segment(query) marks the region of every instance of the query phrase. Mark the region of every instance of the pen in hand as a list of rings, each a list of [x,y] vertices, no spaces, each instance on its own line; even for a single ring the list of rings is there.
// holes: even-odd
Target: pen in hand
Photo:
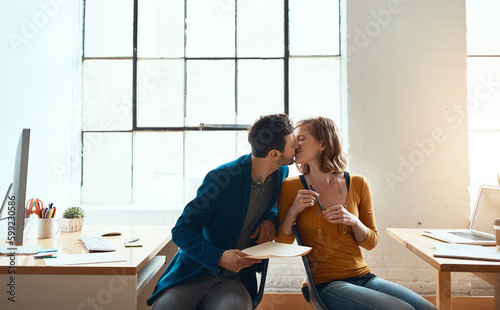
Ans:
[[[316,196],[315,198],[322,212],[324,212],[324,209],[321,204],[318,197]],[[310,189],[317,193],[317,192],[313,186],[311,185],[310,184]],[[347,226],[343,225],[343,233],[346,233],[346,227]],[[337,229],[339,226],[339,224],[337,224]]]
[[[321,203],[320,202],[318,197],[316,196],[315,198],[322,212],[324,212],[324,208],[323,208]],[[311,185],[310,184],[310,189],[315,192],[317,193],[317,192],[313,186]]]

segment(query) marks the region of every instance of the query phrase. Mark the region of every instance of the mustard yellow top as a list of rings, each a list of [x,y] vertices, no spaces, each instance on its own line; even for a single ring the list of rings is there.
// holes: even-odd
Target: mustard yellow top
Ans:
[[[297,216],[296,223],[302,238],[303,245],[312,247],[311,252],[307,255],[315,285],[334,280],[361,276],[370,272],[361,252],[360,246],[368,250],[373,249],[377,243],[378,235],[376,226],[371,193],[368,183],[364,177],[357,175],[349,175],[350,183],[346,205],[348,211],[359,218],[368,229],[368,234],[365,240],[359,243],[355,240],[351,227],[347,226],[344,234],[344,225],[331,224],[318,215],[319,207],[317,203],[312,207],[306,209]],[[305,189],[299,177],[289,177],[283,181],[278,202],[278,217],[281,224],[284,220],[287,213],[294,201],[299,190]],[[279,229],[276,238],[277,242],[293,243],[295,239],[294,234],[286,235]],[[322,238],[317,234],[320,227],[322,231]]]

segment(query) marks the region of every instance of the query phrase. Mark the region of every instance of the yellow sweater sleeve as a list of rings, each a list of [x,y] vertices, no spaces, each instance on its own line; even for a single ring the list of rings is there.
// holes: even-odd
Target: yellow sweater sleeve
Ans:
[[[367,250],[371,250],[377,245],[378,237],[378,233],[376,225],[371,191],[368,183],[366,179],[362,176],[358,176],[352,178],[353,183],[356,182],[360,185],[352,187],[358,191],[356,196],[360,197],[360,201],[358,207],[359,214],[359,218],[364,225],[368,228],[368,235],[359,245]]]

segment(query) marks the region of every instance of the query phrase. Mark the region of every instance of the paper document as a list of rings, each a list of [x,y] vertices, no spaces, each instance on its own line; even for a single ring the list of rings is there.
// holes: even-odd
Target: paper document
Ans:
[[[434,253],[435,258],[436,257],[457,258],[464,259],[485,260],[490,261],[500,261],[500,251],[495,247],[488,247],[473,245],[449,244],[438,244]]]
[[[310,253],[311,247],[295,245],[296,244],[289,244],[274,242],[267,242],[262,244],[247,248],[241,251],[250,255],[252,258],[263,259],[272,258],[287,257],[302,256]]]
[[[107,252],[103,253],[96,253],[80,254],[60,255],[56,258],[50,258],[44,259],[46,266],[74,265],[81,264],[103,263],[110,262],[116,262],[127,261],[121,255],[116,252]]]

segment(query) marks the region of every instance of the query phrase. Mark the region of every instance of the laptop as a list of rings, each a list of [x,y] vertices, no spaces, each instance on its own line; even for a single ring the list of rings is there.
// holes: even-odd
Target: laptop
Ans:
[[[449,243],[479,245],[495,245],[495,239],[493,225],[493,220],[500,217],[500,187],[495,186],[481,185],[473,212],[473,213],[469,229],[437,230],[428,230],[423,232],[423,235]]]

